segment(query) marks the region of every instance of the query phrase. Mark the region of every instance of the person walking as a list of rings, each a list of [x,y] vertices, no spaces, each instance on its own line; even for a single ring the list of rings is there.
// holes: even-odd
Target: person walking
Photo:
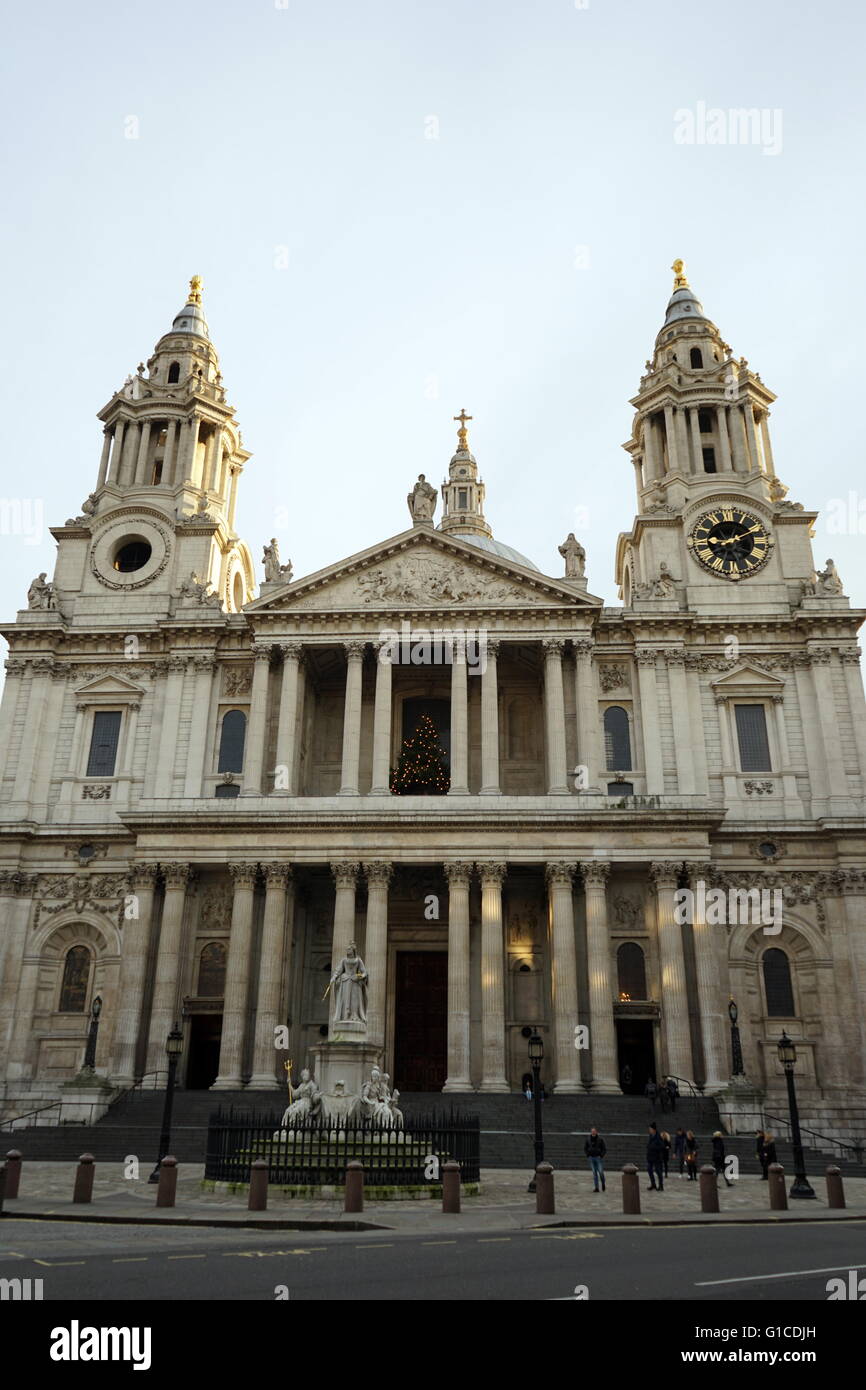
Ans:
[[[764,1140],[761,1152],[761,1160],[764,1177],[768,1179],[768,1170],[770,1165],[778,1162],[775,1141],[773,1133],[768,1131],[764,1135]]]
[[[651,1185],[646,1189],[664,1191],[663,1172],[663,1142],[654,1121],[649,1125],[646,1157],[647,1161],[647,1169]]]
[[[658,1098],[661,1108],[663,1114],[667,1112],[668,1108],[669,1094],[667,1088],[667,1080],[664,1076],[658,1086]]]
[[[681,1127],[677,1129],[673,1144],[674,1154],[678,1164],[679,1177],[684,1178],[686,1135],[685,1130]]]
[[[671,1112],[676,1110],[676,1102],[679,1095],[678,1084],[675,1078],[671,1076],[666,1079],[666,1085]]]
[[[767,1164],[765,1163],[763,1151],[766,1138],[765,1133],[762,1129],[758,1129],[755,1136],[756,1140],[756,1154],[761,1170],[761,1179],[765,1181],[768,1180]]]
[[[649,1077],[645,1086],[644,1093],[650,1104],[652,1113],[655,1114],[658,1088],[653,1077]]]
[[[713,1135],[712,1142],[712,1161],[716,1171],[717,1179],[719,1175],[723,1176],[725,1182],[728,1187],[734,1186],[730,1180],[729,1180],[725,1171],[725,1150],[722,1132],[717,1130]]]
[[[593,1177],[594,1187],[594,1192],[605,1191],[606,1187],[603,1159],[606,1153],[606,1146],[605,1142],[598,1132],[597,1128],[592,1127],[584,1146],[585,1154],[589,1160]]]
[[[685,1147],[685,1158],[689,1181],[696,1181],[698,1176],[697,1169],[697,1163],[698,1145],[693,1131],[689,1130],[686,1132]]]
[[[672,1144],[670,1135],[667,1131],[662,1131],[661,1136],[663,1147],[663,1164],[664,1176],[667,1180],[669,1171],[669,1162]]]

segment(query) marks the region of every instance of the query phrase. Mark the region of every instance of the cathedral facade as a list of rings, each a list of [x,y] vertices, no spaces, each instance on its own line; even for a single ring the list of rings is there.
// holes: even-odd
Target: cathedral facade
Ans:
[[[621,606],[607,607],[590,591],[580,537],[567,537],[553,576],[492,535],[465,411],[442,489],[420,477],[409,494],[407,528],[299,579],[270,541],[258,593],[252,555],[234,528],[246,452],[193,279],[188,300],[149,358],[99,412],[104,436],[94,489],[77,516],[56,527],[57,569],[32,581],[25,608],[2,629],[10,648],[0,722],[0,1097],[7,1116],[56,1100],[80,1074],[96,999],[101,1002],[94,1072],[113,1088],[164,1080],[166,1036],[178,1020],[185,1036],[180,1078],[187,1088],[277,1089],[288,1057],[299,1072],[329,1033],[330,970],[354,941],[369,973],[368,1035],[398,1087],[409,1092],[520,1091],[531,1031],[542,1034],[546,1086],[565,1093],[640,1091],[649,1076],[673,1075],[723,1099],[738,1084],[778,1110],[786,1087],[776,1045],[783,1028],[796,1044],[798,1086],[805,1119],[847,1133],[866,1104],[866,710],[856,637],[864,612],[851,607],[832,560],[816,571],[810,538],[816,517],[776,477],[768,420],[774,396],[706,315],[677,262],[674,289],[636,396],[629,442],[638,510],[616,553]],[[732,1083],[730,1000],[736,1000],[745,1076]]]

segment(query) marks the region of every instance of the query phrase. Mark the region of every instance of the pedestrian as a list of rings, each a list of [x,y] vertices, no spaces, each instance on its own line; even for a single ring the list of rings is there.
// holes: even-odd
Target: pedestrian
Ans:
[[[653,1115],[656,1109],[656,1102],[658,1090],[656,1083],[653,1077],[649,1077],[645,1086],[644,1093],[650,1104]]]
[[[605,1142],[598,1132],[597,1128],[592,1127],[589,1136],[584,1145],[585,1154],[589,1160],[593,1177],[594,1187],[594,1192],[605,1191],[606,1187],[603,1159],[606,1153],[606,1146]]]
[[[662,1080],[658,1086],[658,1097],[661,1107],[662,1113],[667,1113],[669,1096],[666,1083],[666,1078],[662,1078]]]
[[[664,1190],[663,1175],[663,1142],[658,1132],[656,1124],[652,1122],[649,1126],[646,1158],[648,1175],[650,1180],[650,1185],[647,1190]]]
[[[667,1078],[666,1084],[671,1111],[675,1111],[676,1107],[676,1102],[679,1095],[678,1084],[675,1078],[671,1076]]]
[[[631,1088],[633,1076],[632,1070],[629,1064],[626,1064],[622,1069],[621,1077],[622,1089],[627,1092]]]
[[[677,1129],[673,1144],[674,1154],[678,1162],[678,1170],[681,1179],[684,1175],[686,1137],[685,1130],[681,1127]]]
[[[768,1180],[767,1164],[764,1159],[764,1155],[763,1151],[766,1138],[765,1132],[761,1129],[758,1129],[755,1136],[756,1140],[756,1155],[761,1168],[761,1180]]]
[[[764,1135],[764,1140],[761,1152],[761,1160],[764,1176],[768,1179],[768,1170],[770,1165],[778,1162],[775,1142],[773,1133],[768,1131]]]
[[[717,1130],[713,1135],[712,1142],[712,1160],[716,1171],[717,1179],[719,1175],[723,1176],[725,1182],[728,1187],[732,1187],[732,1183],[728,1178],[725,1169],[725,1150],[722,1132]]]
[[[693,1131],[689,1130],[686,1132],[685,1149],[685,1157],[688,1176],[688,1180],[697,1180],[697,1163],[698,1145]]]
[[[669,1170],[669,1162],[672,1144],[670,1134],[662,1130],[661,1135],[663,1146],[663,1161],[664,1177],[667,1178]]]

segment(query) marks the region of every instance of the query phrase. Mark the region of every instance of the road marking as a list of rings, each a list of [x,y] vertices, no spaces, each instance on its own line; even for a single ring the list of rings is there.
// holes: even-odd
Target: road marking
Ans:
[[[293,1249],[284,1250],[225,1252],[221,1252],[224,1257],[266,1258],[270,1257],[292,1255],[303,1255],[323,1252],[327,1247],[302,1247]]]
[[[533,1235],[529,1237],[532,1240],[552,1239],[561,1241],[566,1240],[573,1240],[603,1238],[601,1232],[580,1232],[569,1234],[552,1233],[548,1235]]]
[[[357,1245],[353,1248],[364,1249],[370,1249],[393,1248],[393,1243],[378,1243],[374,1244],[362,1244]]]
[[[501,1243],[508,1242],[512,1239],[509,1236],[504,1238],[479,1238],[477,1243]]]
[[[443,1240],[439,1241],[432,1241],[422,1242],[422,1245],[427,1246],[442,1246],[456,1244],[456,1240]]]
[[[113,1263],[132,1262],[146,1262],[149,1257],[115,1257],[111,1259]]]
[[[36,1259],[33,1262],[47,1267],[61,1267],[75,1265],[82,1265],[86,1263],[84,1260],[68,1261],[51,1261]]]
[[[745,1276],[722,1280],[696,1282],[695,1287],[704,1287],[745,1282],[762,1282],[768,1280],[800,1277],[860,1268],[866,1268],[866,1262],[850,1261],[844,1265],[753,1276]]]
[[[166,1258],[170,1260],[201,1259],[206,1258],[206,1254],[202,1253],[200,1254],[188,1254],[170,1255]]]

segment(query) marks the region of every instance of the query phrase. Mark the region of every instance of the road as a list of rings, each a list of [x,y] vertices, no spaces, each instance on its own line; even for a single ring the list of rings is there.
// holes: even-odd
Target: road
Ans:
[[[866,1275],[866,1222],[811,1222],[807,1224],[692,1227],[573,1228],[432,1235],[389,1232],[280,1232],[82,1224],[7,1218],[0,1224],[0,1278],[42,1278],[44,1300],[273,1300],[279,1296],[301,1301],[376,1300],[449,1300],[514,1301],[574,1299],[576,1286],[586,1286],[590,1300],[827,1301],[827,1281],[856,1269]]]

